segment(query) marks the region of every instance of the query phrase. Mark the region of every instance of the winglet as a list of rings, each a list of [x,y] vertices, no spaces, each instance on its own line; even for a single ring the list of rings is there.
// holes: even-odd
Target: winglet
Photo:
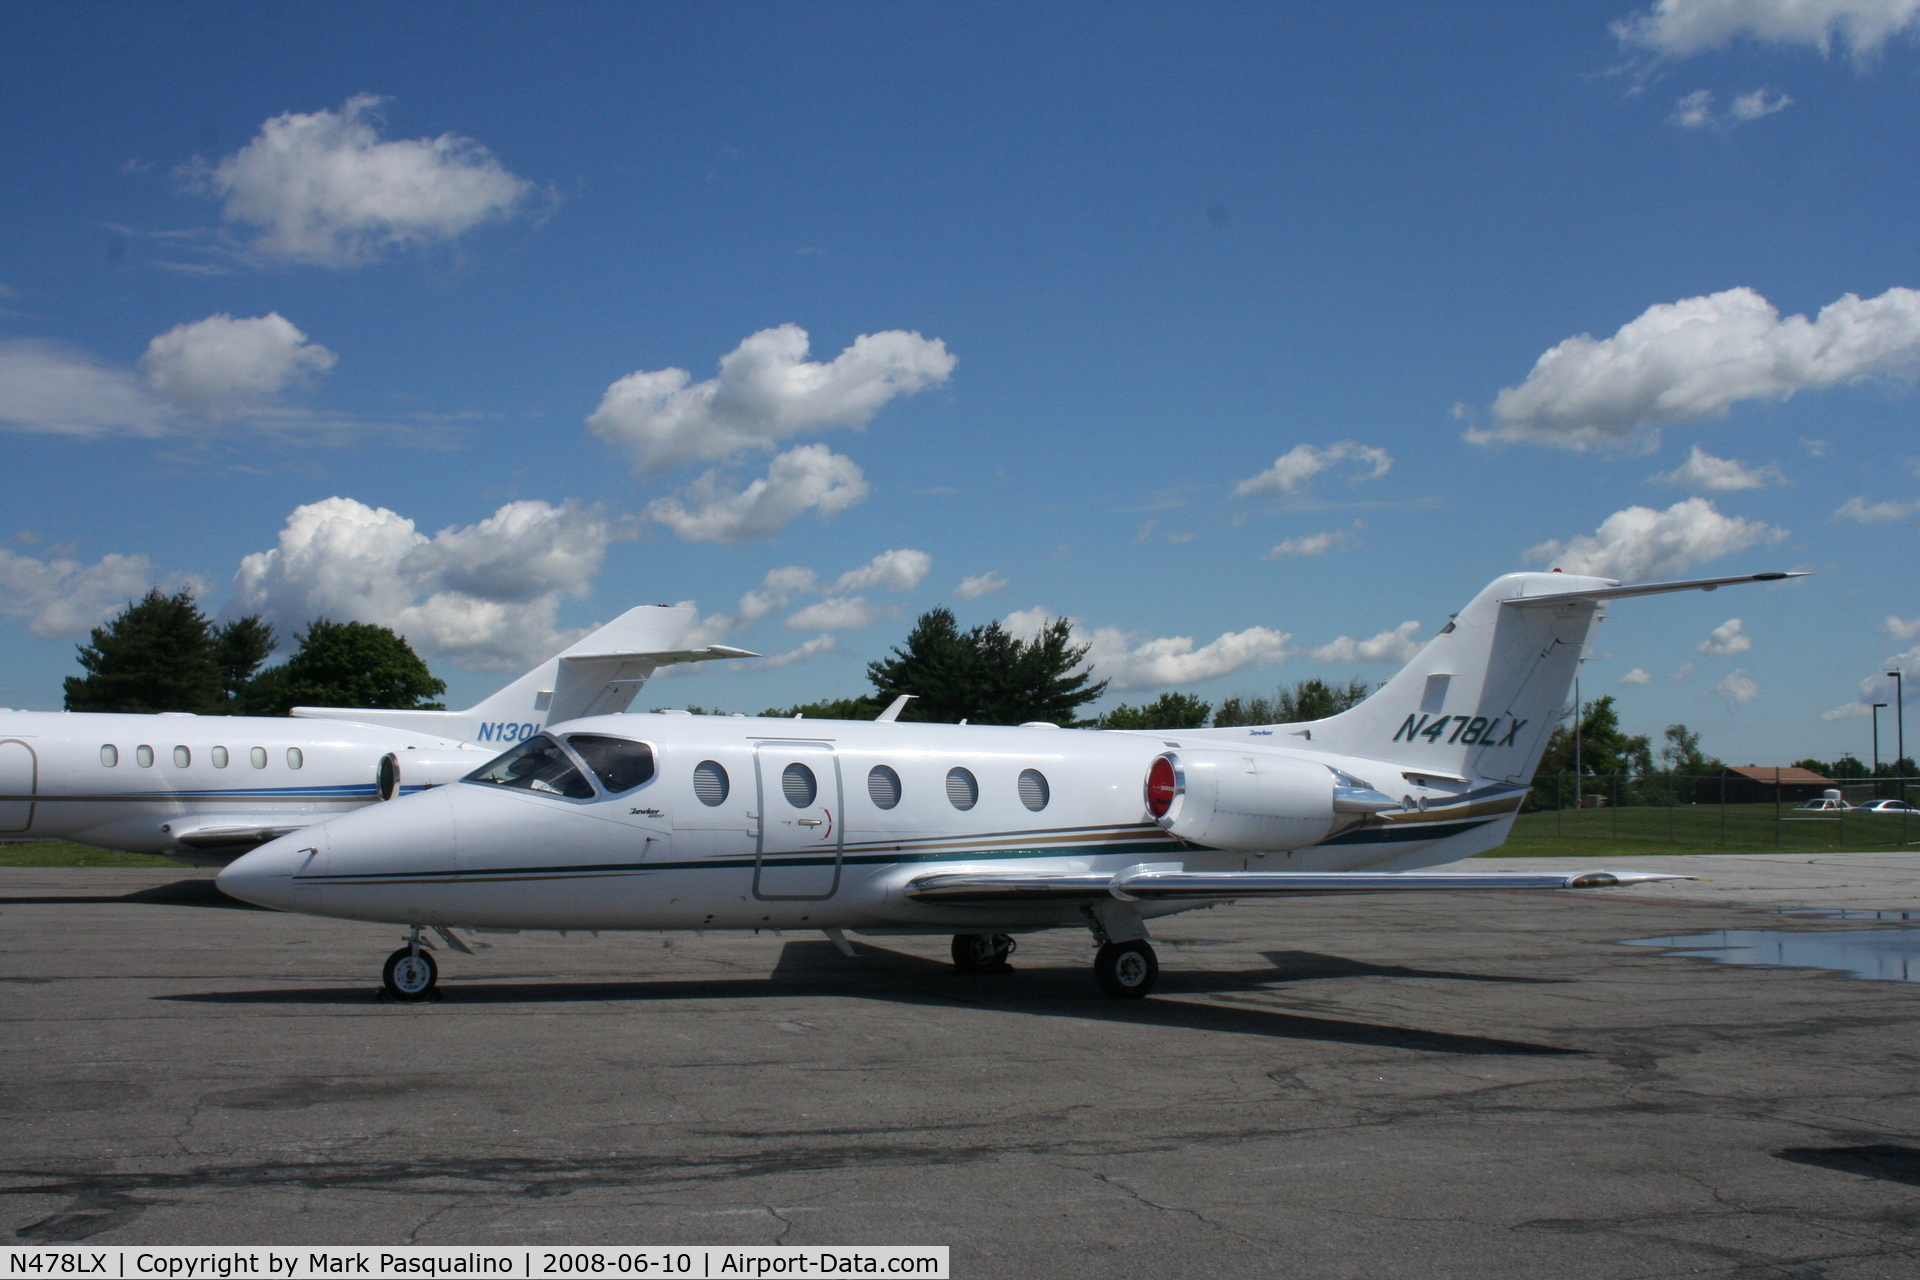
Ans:
[[[876,723],[883,722],[895,722],[910,700],[919,695],[901,694],[876,718]]]

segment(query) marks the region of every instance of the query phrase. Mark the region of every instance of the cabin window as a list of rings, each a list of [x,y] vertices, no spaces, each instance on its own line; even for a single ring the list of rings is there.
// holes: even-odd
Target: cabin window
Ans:
[[[592,787],[557,741],[540,733],[466,777],[465,781],[531,791],[577,799],[592,799],[595,795]]]
[[[977,804],[979,793],[978,785],[974,775],[965,768],[956,767],[950,770],[946,777],[946,792],[951,804],[958,810],[969,810]]]
[[[303,768],[304,760],[302,749],[295,747],[289,747],[286,752],[286,763],[290,769],[297,770]]]
[[[136,748],[136,760],[139,766],[143,768],[153,767],[154,759],[154,753],[151,746],[143,744]]]
[[[108,767],[117,767],[119,760],[117,746],[110,744],[103,744],[100,749],[100,759],[103,766]]]
[[[173,748],[172,755],[173,763],[176,768],[184,769],[191,766],[191,753],[189,747],[182,745],[177,745]]]
[[[213,766],[217,768],[226,768],[229,764],[229,753],[227,748],[223,746],[214,746],[211,750],[210,755]]]
[[[902,785],[897,772],[889,766],[878,765],[869,772],[868,789],[871,802],[879,809],[890,810],[897,806],[902,796]]]
[[[782,774],[782,791],[789,804],[798,809],[804,809],[812,806],[817,795],[818,788],[814,773],[807,765],[796,762],[787,765]]]
[[[1018,778],[1018,791],[1023,805],[1030,810],[1036,812],[1046,809],[1050,799],[1050,789],[1047,780],[1043,774],[1033,769],[1026,769],[1021,772]]]
[[[730,789],[729,778],[723,766],[711,759],[698,764],[694,770],[693,783],[695,795],[702,803],[710,807],[716,807],[724,803],[728,797]]]
[[[629,790],[651,780],[655,771],[653,752],[648,744],[610,736],[575,734],[565,740],[593,771],[607,791],[615,794]]]
[[[259,769],[267,768],[268,761],[268,753],[264,747],[256,746],[250,749],[249,757],[252,767]]]

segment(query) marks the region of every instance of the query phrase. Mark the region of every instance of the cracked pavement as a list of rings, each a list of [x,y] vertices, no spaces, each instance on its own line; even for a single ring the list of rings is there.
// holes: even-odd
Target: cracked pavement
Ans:
[[[1719,878],[1714,903],[1654,893],[1352,896],[1224,907],[1159,922],[1162,987],[1146,1002],[1108,1002],[1093,988],[1086,939],[1066,932],[1022,938],[1011,974],[956,976],[943,938],[860,940],[855,960],[811,935],[502,935],[476,956],[443,955],[443,1000],[414,1007],[377,1001],[378,970],[397,928],[281,915],[224,902],[204,874],[182,871],[0,868],[0,1222],[11,1243],[188,1244],[947,1244],[957,1276],[1562,1277],[1904,1277],[1920,1274],[1920,986],[1715,964],[1617,943],[1715,928],[1859,929],[1861,923],[1750,915]],[[1770,866],[1765,902],[1821,907],[1818,886],[1795,898],[1785,862]]]

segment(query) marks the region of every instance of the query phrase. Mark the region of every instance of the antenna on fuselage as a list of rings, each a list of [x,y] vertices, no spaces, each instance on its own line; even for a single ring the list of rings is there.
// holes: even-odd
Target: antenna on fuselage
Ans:
[[[876,722],[896,722],[907,703],[919,695],[901,694],[876,718]]]

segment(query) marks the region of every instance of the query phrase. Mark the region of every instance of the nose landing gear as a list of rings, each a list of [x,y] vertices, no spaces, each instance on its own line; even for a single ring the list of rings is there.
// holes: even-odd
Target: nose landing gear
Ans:
[[[422,942],[419,928],[415,927],[407,944],[388,957],[383,968],[383,987],[388,997],[401,1002],[419,1002],[431,999],[437,983],[437,965],[430,950]]]
[[[1008,959],[1017,945],[1012,937],[1002,934],[958,934],[952,939],[952,956],[956,971],[965,974],[982,974],[1002,972],[1008,968]]]

